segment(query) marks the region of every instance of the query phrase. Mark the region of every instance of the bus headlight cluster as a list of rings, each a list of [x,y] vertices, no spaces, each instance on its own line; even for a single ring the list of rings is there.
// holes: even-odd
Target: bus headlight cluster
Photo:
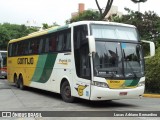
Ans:
[[[108,88],[108,87],[107,83],[103,82],[100,82],[94,81],[93,84],[94,85],[98,87],[101,87]]]
[[[143,86],[145,86],[145,81],[140,82],[138,83],[138,87]]]

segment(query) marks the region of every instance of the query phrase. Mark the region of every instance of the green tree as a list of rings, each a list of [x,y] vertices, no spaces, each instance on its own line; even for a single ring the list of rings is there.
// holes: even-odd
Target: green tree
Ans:
[[[108,13],[112,5],[113,1],[114,0],[107,0],[107,1],[106,5],[104,9],[101,8],[103,7],[100,7],[98,0],[95,0],[96,4],[100,14],[99,20],[104,20],[105,17]],[[130,0],[135,3],[145,2],[148,0]]]
[[[34,27],[28,27],[24,25],[21,25],[6,23],[2,24],[0,24],[0,49],[6,50],[7,49],[7,45],[9,40],[14,39],[25,36],[31,33],[39,30],[38,28]]]
[[[6,28],[1,25],[0,26],[0,50],[6,50],[6,46],[8,42],[8,41],[10,38],[10,36]]]
[[[124,9],[129,12],[127,13],[129,14],[124,15],[121,17],[116,16],[112,17],[111,21],[116,22],[124,23],[129,24],[131,24],[136,26],[140,34],[141,39],[144,39],[153,41],[157,41],[159,44],[160,38],[160,18],[155,12],[151,11],[145,12],[144,14],[137,11],[135,12],[127,8]]]
[[[103,10],[100,6],[98,0],[95,0],[98,10],[99,11],[87,10],[83,12],[79,13],[78,14],[78,15],[68,20],[66,20],[66,24],[67,24],[78,21],[87,20],[104,20],[105,17],[108,13],[111,7],[114,0],[107,0],[107,2],[105,7]],[[133,1],[134,3],[145,2],[148,0],[130,0]],[[47,27],[46,25],[45,27]]]
[[[53,22],[53,25],[48,25],[47,23],[43,23],[42,25],[42,29],[46,29],[56,26],[60,26],[55,22]]]
[[[67,25],[69,23],[70,23],[78,21],[89,20],[98,20],[100,15],[99,12],[90,10],[86,10],[86,11],[80,13],[76,16],[68,20],[66,20]]]
[[[49,27],[49,25],[47,23],[43,23],[42,25],[43,27],[41,28],[45,29],[48,29]]]
[[[145,73],[146,78],[145,85],[146,83],[146,88],[145,88],[147,93],[160,93],[160,73],[159,75],[160,67],[160,61],[159,63],[160,59],[160,46],[156,51],[156,55],[153,57],[149,59],[146,59],[145,64],[146,62]]]

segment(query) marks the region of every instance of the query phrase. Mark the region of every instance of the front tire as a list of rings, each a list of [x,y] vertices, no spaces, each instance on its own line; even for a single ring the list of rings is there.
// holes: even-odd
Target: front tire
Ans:
[[[61,93],[62,99],[66,102],[70,103],[74,101],[75,98],[71,96],[71,89],[69,83],[66,81],[62,83],[61,89]]]

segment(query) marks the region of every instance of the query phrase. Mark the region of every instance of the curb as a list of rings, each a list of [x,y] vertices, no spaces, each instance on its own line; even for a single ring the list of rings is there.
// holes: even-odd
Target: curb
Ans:
[[[160,94],[143,94],[143,97],[147,97],[154,98],[160,98]]]

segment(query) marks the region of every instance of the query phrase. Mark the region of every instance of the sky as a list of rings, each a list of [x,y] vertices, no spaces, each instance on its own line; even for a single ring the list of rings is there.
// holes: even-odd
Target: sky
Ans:
[[[84,3],[85,5],[85,9],[97,9],[96,5],[95,0],[0,0],[0,23],[4,23],[6,22],[14,24],[34,24],[39,26],[43,23],[47,23],[47,24],[51,25],[55,22],[59,24],[60,25],[64,25],[66,20],[70,18],[71,18],[71,13],[79,11],[78,10],[78,3]],[[159,8],[160,4],[160,0],[148,0],[147,2],[143,3],[140,4],[140,10],[141,12],[148,11],[155,11],[160,17],[160,10]],[[125,15],[124,7],[130,8],[132,10],[137,11],[138,9],[138,5],[130,1],[132,0],[114,0],[113,4],[114,6],[118,6],[118,11],[123,12]],[[107,2],[107,0],[99,0],[99,1],[101,8],[104,8]],[[26,22],[29,21],[29,23]]]

